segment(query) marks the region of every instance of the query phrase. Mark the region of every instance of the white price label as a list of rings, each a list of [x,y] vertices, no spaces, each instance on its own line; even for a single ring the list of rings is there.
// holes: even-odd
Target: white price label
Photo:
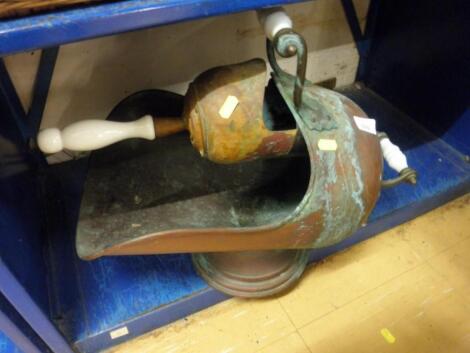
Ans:
[[[370,119],[356,116],[354,116],[354,120],[356,124],[356,125],[359,129],[368,133],[376,135],[377,134],[376,129],[376,122],[374,119]]]
[[[111,331],[110,334],[111,339],[115,339],[126,335],[130,333],[129,332],[127,326],[125,326],[118,329]]]
[[[238,98],[230,95],[231,96],[227,96],[226,100],[224,102],[219,111],[219,115],[223,118],[228,120],[236,108],[239,102]]]

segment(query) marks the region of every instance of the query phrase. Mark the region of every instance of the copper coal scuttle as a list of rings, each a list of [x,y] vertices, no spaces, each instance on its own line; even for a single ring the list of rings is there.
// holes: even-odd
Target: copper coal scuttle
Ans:
[[[77,253],[83,259],[92,260],[102,256],[192,253],[193,263],[198,272],[211,286],[230,295],[252,297],[272,295],[292,286],[302,274],[306,266],[310,249],[333,245],[350,236],[365,223],[377,200],[382,184],[388,186],[403,181],[416,182],[416,173],[406,165],[406,156],[384,135],[376,134],[374,121],[355,103],[341,94],[306,81],[307,48],[302,36],[294,31],[282,11],[275,9],[261,15],[267,34],[267,54],[272,72],[267,87],[268,65],[261,59],[214,68],[199,75],[190,85],[185,97],[165,91],[149,90],[136,93],[120,102],[105,121],[91,120],[74,123],[61,131],[54,128],[41,131],[37,143],[44,153],[53,153],[65,149],[76,151],[98,150],[91,154],[87,179],[82,200],[76,238]],[[392,162],[400,176],[391,181],[381,181],[383,157]],[[276,60],[277,56],[297,58],[297,72],[293,75],[282,70]]]

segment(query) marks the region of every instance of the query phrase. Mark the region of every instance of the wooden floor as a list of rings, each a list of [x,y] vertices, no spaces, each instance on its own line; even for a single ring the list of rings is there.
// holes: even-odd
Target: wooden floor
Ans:
[[[369,352],[432,353],[436,352],[445,353],[470,352],[470,194],[427,214],[335,255],[310,268],[296,288],[283,296],[260,300],[232,299],[106,351],[116,353],[161,353],[216,353],[256,352],[265,353],[365,353]]]

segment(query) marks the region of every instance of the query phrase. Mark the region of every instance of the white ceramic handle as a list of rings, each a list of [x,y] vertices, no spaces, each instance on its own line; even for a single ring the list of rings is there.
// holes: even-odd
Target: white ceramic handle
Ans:
[[[408,167],[407,159],[405,155],[398,146],[392,143],[389,138],[381,138],[380,143],[381,147],[384,158],[389,166],[394,170],[399,173],[404,169]]]
[[[66,149],[72,151],[89,151],[98,149],[129,138],[142,138],[150,140],[155,139],[155,131],[153,119],[149,114],[133,122],[117,122],[102,120],[85,120],[74,123],[68,126],[61,131],[56,128],[50,128],[40,131],[37,137],[38,146],[41,151],[45,153],[56,153]]]
[[[286,13],[282,7],[272,7],[274,8],[261,9],[257,11],[258,18],[265,31],[265,34],[271,41],[279,31],[286,28],[291,29],[292,27],[292,21]]]

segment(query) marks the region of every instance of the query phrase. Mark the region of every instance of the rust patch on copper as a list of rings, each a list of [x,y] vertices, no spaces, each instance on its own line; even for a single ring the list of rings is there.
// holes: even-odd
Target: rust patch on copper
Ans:
[[[272,156],[270,154],[279,155],[287,154],[292,148],[296,131],[292,130],[281,132],[268,130],[265,125],[263,117],[264,86],[266,79],[266,66],[263,60],[255,59],[244,63],[215,68],[203,73],[192,82],[186,95],[185,110],[185,119],[189,121],[189,129],[192,136],[191,140],[194,146],[205,158],[218,163],[233,163]],[[229,118],[222,118],[218,112],[228,96],[235,96],[239,102]]]

